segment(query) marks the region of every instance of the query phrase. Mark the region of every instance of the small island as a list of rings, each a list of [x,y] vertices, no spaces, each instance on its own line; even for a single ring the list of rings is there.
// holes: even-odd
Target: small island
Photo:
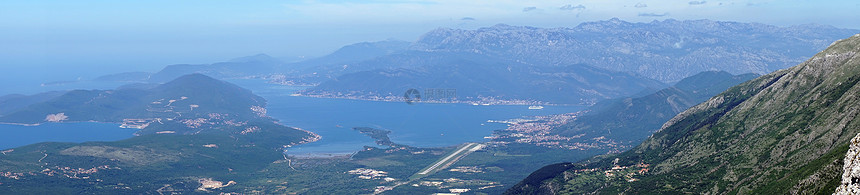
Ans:
[[[355,127],[352,129],[361,132],[359,133],[365,134],[374,139],[375,139],[377,144],[383,146],[387,146],[396,148],[401,147],[408,147],[406,148],[412,147],[407,145],[397,144],[390,140],[389,136],[387,135],[391,133],[392,132],[388,130],[378,129],[367,127]]]

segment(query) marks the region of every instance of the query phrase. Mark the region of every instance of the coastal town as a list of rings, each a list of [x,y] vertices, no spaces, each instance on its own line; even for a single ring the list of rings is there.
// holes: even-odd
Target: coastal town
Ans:
[[[411,99],[413,101],[424,103],[462,103],[474,105],[554,105],[547,102],[532,100],[510,99],[499,97],[488,97],[484,96],[472,97],[466,97],[459,99],[455,96],[433,97],[435,96],[421,96],[421,99]],[[405,102],[409,99],[405,98],[403,94],[382,94],[359,92],[314,92],[312,93],[295,93],[291,96],[300,96],[320,98],[327,98],[346,99],[372,101],[395,102]]]
[[[571,136],[563,136],[552,133],[552,130],[575,119],[579,115],[583,114],[581,111],[576,113],[571,113],[543,116],[537,116],[522,118],[503,120],[489,120],[486,122],[495,123],[503,123],[509,126],[503,131],[498,131],[491,136],[484,137],[491,140],[489,144],[502,145],[512,143],[520,143],[529,144],[551,148],[561,148],[575,150],[600,149],[609,149],[613,151],[619,151],[627,147],[603,136],[589,139],[580,139],[586,135],[582,134]]]
[[[269,76],[265,77],[266,80],[268,80],[267,83],[274,84],[290,86],[305,86],[303,87],[314,86],[318,85],[321,83],[315,82],[308,82],[301,79],[296,79],[285,76],[287,75],[281,74],[274,74]]]
[[[58,176],[73,179],[90,179],[90,175],[97,173],[103,170],[115,169],[119,169],[118,167],[114,167],[107,165],[101,165],[91,168],[72,168],[67,166],[61,167],[59,166],[55,166],[51,168],[46,168],[41,171],[37,172],[14,172],[8,171],[4,172],[0,172],[0,177],[3,177],[16,180],[22,179],[26,176],[35,176],[39,175],[50,176]]]

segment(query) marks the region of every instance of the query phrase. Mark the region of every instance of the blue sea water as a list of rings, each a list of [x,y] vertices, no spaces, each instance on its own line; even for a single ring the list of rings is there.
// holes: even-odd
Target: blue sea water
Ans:
[[[23,146],[41,142],[71,142],[78,143],[90,141],[115,141],[133,137],[133,133],[138,129],[132,129],[120,128],[118,124],[89,122],[79,122],[77,123],[47,123],[36,126],[27,126],[4,124],[0,124],[0,149],[5,149]]]
[[[288,149],[287,154],[346,154],[361,150],[365,146],[377,146],[371,138],[351,129],[355,127],[368,127],[391,130],[390,139],[396,143],[420,147],[440,147],[457,145],[467,142],[481,142],[495,130],[507,128],[504,124],[490,123],[486,120],[501,120],[531,116],[576,112],[582,110],[585,106],[546,106],[541,110],[529,110],[527,106],[498,105],[484,106],[477,106],[466,104],[434,104],[426,103],[408,104],[404,102],[386,102],[289,96],[295,92],[306,87],[298,87],[269,84],[261,80],[227,80],[230,82],[249,89],[268,100],[268,114],[285,125],[305,129],[321,135],[322,139],[316,142],[300,145]],[[11,148],[45,141],[64,142],[107,141],[119,140],[132,137],[136,129],[124,129],[115,124],[87,123],[48,123],[38,126],[0,125],[0,148]],[[111,89],[119,85],[115,83],[79,82],[70,84],[15,91],[24,94],[55,90],[78,89]]]
[[[119,124],[86,122],[79,123],[48,123],[37,126],[24,126],[18,125],[0,124],[0,149],[7,149],[42,142],[73,142],[77,143],[89,141],[115,141],[133,137],[133,133],[138,129],[129,129],[119,128]],[[35,76],[14,76],[14,74],[0,79],[0,96],[11,94],[22,94],[29,95],[51,91],[62,91],[76,89],[112,89],[127,83],[117,82],[107,82],[77,81],[44,85],[40,84],[50,80],[47,75]]]
[[[486,120],[501,120],[531,116],[567,113],[581,111],[585,106],[546,106],[541,110],[529,110],[528,106],[514,105],[501,105],[479,106],[467,104],[441,104],[419,103],[410,105],[404,102],[386,102],[289,96],[294,92],[305,88],[268,84],[259,80],[230,80],[228,81],[249,89],[268,100],[268,115],[280,120],[282,124],[293,127],[297,127],[314,132],[322,136],[320,141],[296,146],[288,149],[287,153],[296,155],[307,154],[337,154],[350,153],[361,150],[365,146],[377,146],[372,139],[353,130],[352,127],[369,127],[390,130],[389,136],[393,142],[420,147],[440,147],[457,145],[467,142],[481,142],[495,130],[507,128],[505,124],[490,123]]]

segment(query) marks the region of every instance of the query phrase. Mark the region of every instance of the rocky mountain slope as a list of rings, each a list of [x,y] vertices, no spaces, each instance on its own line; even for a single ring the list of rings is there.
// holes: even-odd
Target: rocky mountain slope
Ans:
[[[843,162],[843,171],[841,179],[841,183],[834,193],[838,195],[860,194],[860,133],[851,140],[848,152],[845,155]]]
[[[835,40],[855,34],[857,30],[840,29],[821,25],[807,25],[780,27],[762,24],[703,20],[681,21],[671,19],[646,23],[632,23],[616,19],[605,21],[587,22],[571,28],[542,28],[501,25],[471,30],[441,28],[427,33],[412,45],[411,50],[479,53],[490,56],[519,61],[540,66],[583,64],[616,71],[629,71],[665,82],[673,82],[703,71],[722,70],[733,74],[754,73],[763,74],[797,64],[819,51]]]
[[[857,115],[860,108],[860,54],[860,34],[836,42],[810,59],[796,66],[769,74],[731,88],[705,102],[683,112],[664,124],[661,129],[636,148],[623,153],[596,157],[579,163],[566,163],[547,166],[536,172],[507,192],[513,194],[626,193],[636,194],[651,193],[767,194],[832,193],[840,183],[843,161],[851,139],[860,132],[860,120]]]
[[[733,75],[729,73],[720,71],[706,71],[684,79],[674,85],[651,94],[639,97],[632,97],[602,101],[591,107],[587,113],[577,117],[567,123],[551,129],[552,133],[567,137],[577,137],[571,141],[583,142],[601,137],[632,147],[639,143],[660,128],[662,124],[681,112],[697,104],[705,101],[709,98],[731,87],[759,76],[751,73],[740,75]]]

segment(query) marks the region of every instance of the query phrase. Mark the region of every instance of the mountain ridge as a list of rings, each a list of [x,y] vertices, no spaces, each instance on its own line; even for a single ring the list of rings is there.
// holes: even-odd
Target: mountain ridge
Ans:
[[[644,96],[605,100],[600,102],[589,108],[587,112],[566,123],[552,129],[551,132],[564,136],[576,136],[582,140],[594,139],[601,136],[624,144],[638,143],[643,139],[660,129],[661,125],[675,116],[689,108],[707,100],[712,96],[716,95],[730,87],[752,79],[760,75],[751,73],[740,75],[735,75],[722,71],[706,71],[684,79],[672,86]]]
[[[831,46],[799,65],[763,76],[731,88],[705,102],[683,112],[664,124],[662,128],[635,149],[619,154],[596,157],[579,163],[567,163],[548,166],[512,188],[506,193],[682,193],[712,193],[727,194],[750,193],[832,193],[839,183],[843,161],[849,142],[860,130],[860,119],[856,118],[860,110],[860,97],[856,96],[860,91],[860,50],[860,34],[834,42]],[[615,166],[621,167],[618,174],[631,172],[631,177],[594,177],[591,171],[575,171],[594,167],[598,170],[606,170]],[[647,167],[643,172],[635,173],[640,167]],[[596,179],[588,183],[583,179]]]
[[[529,101],[535,104],[539,102],[561,104],[587,104],[604,99],[622,97],[651,88],[663,88],[665,84],[637,75],[624,72],[611,71],[582,64],[576,64],[554,67],[539,67],[508,60],[502,60],[478,54],[464,53],[418,52],[413,51],[398,55],[381,57],[363,63],[365,68],[381,64],[399,64],[401,68],[393,68],[379,67],[375,69],[343,75],[302,92],[305,95],[347,94],[352,97],[370,96],[371,99],[400,96],[409,89],[455,89],[458,101],[479,101],[485,98],[505,100],[520,100]]]
[[[606,69],[620,71],[630,70],[664,82],[672,82],[705,70],[724,70],[733,74],[752,73],[763,74],[799,63],[839,38],[856,34],[858,30],[804,26],[780,27],[756,23],[747,23],[704,20],[686,20],[682,21],[671,19],[646,23],[632,23],[614,18],[608,21],[586,22],[573,27],[549,28],[538,28],[522,26],[499,25],[471,30],[440,28],[424,34],[412,45],[411,50],[434,51],[452,51],[477,53],[527,62],[532,64],[549,66],[561,64],[572,64],[583,63]],[[660,67],[671,67],[669,72]]]

